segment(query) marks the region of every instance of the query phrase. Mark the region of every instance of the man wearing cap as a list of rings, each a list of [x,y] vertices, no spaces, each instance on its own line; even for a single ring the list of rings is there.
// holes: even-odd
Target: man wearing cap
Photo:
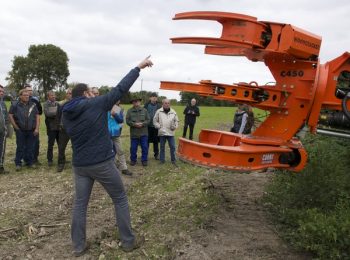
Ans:
[[[154,127],[153,120],[154,116],[157,110],[161,108],[161,104],[158,101],[158,97],[157,93],[154,92],[150,94],[149,102],[146,103],[144,107],[147,111],[150,117],[150,122],[148,126],[148,144],[153,143],[153,147],[154,157],[157,160],[159,160],[159,144],[158,129]]]
[[[150,118],[148,113],[146,109],[141,106],[141,100],[143,99],[137,98],[132,98],[131,102],[133,106],[127,111],[126,118],[126,122],[130,127],[130,137],[131,141],[130,150],[130,165],[135,165],[137,161],[137,149],[140,144],[142,152],[141,161],[143,166],[147,166],[148,156],[148,126],[150,122]]]

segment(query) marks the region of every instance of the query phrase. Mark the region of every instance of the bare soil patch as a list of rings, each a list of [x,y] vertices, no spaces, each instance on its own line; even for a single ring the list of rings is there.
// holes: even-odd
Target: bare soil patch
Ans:
[[[266,211],[262,204],[261,199],[264,193],[264,187],[272,177],[272,173],[253,173],[249,174],[225,174],[221,177],[212,181],[212,188],[223,197],[223,205],[212,219],[205,227],[190,234],[190,241],[177,250],[177,255],[176,259],[198,259],[202,260],[211,259],[291,259],[312,259],[308,255],[296,252],[287,246],[279,237],[273,225],[269,222]]]

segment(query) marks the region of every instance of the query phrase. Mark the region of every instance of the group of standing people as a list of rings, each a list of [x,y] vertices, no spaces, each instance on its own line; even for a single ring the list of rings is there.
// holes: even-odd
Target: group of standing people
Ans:
[[[83,255],[89,248],[86,238],[86,218],[88,203],[94,182],[98,181],[105,189],[111,198],[115,208],[116,223],[120,237],[122,250],[129,252],[139,247],[144,241],[143,237],[135,234],[131,227],[131,221],[127,197],[120,174],[115,163],[115,155],[120,161],[122,173],[129,175],[131,174],[126,167],[125,157],[120,145],[120,137],[124,120],[124,111],[119,102],[121,98],[130,88],[139,76],[140,70],[153,65],[152,61],[148,57],[126,75],[115,88],[105,95],[100,96],[83,83],[79,83],[72,89],[67,90],[66,100],[61,103],[56,102],[54,92],[47,92],[48,99],[44,105],[45,121],[47,127],[48,143],[47,157],[49,165],[52,164],[53,156],[52,148],[55,141],[58,141],[60,152],[60,140],[64,140],[65,146],[70,138],[73,152],[72,163],[73,167],[75,192],[72,218],[71,235],[75,257]],[[161,106],[157,100],[157,94],[153,92],[148,103],[142,108],[140,99],[132,99],[132,107],[126,112],[126,122],[130,127],[130,164],[134,166],[137,162],[137,149],[140,144],[142,152],[141,160],[142,166],[147,166],[148,158],[148,144],[153,143],[153,157],[161,163],[165,163],[165,143],[169,142],[171,162],[176,165],[175,148],[175,131],[179,125],[179,119],[174,109],[170,105],[170,100],[163,98]],[[17,145],[15,162],[20,170],[22,159],[30,168],[35,161],[36,138],[39,134],[40,118],[40,110],[28,90],[22,89],[19,94],[19,100],[12,104],[9,113],[9,118],[16,132],[16,139]],[[195,99],[191,99],[191,104],[184,109],[185,119],[185,124],[182,137],[186,137],[187,127],[191,128],[189,138],[193,140],[193,129],[197,118],[200,114]],[[5,145],[7,117],[6,107],[1,99],[0,106],[0,144]],[[0,171],[3,170],[3,149],[0,159]],[[3,87],[0,85],[0,98],[4,95]],[[59,157],[59,165],[65,161],[64,156]]]
[[[47,148],[47,162],[49,167],[53,166],[53,149],[56,141],[58,149],[57,172],[62,172],[66,162],[65,151],[70,138],[65,129],[62,117],[62,107],[72,99],[72,88],[66,89],[66,96],[63,101],[57,102],[55,91],[49,91],[46,93],[47,99],[42,108],[38,98],[33,96],[33,91],[31,86],[27,84],[19,92],[18,100],[12,102],[11,106],[8,113],[4,102],[1,102],[1,116],[0,120],[5,120],[1,123],[0,134],[0,145],[6,146],[7,127],[10,122],[14,129],[16,137],[16,150],[14,162],[16,167],[16,171],[20,171],[24,165],[30,168],[42,164],[38,161],[39,149],[39,138],[40,116],[44,111],[45,119],[46,131],[48,139]],[[137,154],[138,146],[141,146],[141,163],[144,167],[148,165],[148,154],[149,146],[153,145],[153,155],[155,159],[160,161],[161,165],[165,163],[165,146],[167,142],[170,149],[170,155],[171,163],[176,166],[176,155],[175,132],[179,125],[179,120],[176,111],[172,109],[169,100],[165,99],[160,103],[158,100],[158,96],[155,92],[151,94],[148,102],[143,106],[141,106],[141,99],[136,98],[131,100],[132,106],[126,113],[126,123],[130,128],[130,165],[134,166],[137,162]],[[120,138],[124,121],[124,110],[120,105],[119,99],[107,114],[109,133],[114,145],[113,148],[116,154],[116,163],[122,174],[129,175],[133,173],[128,169]],[[189,126],[189,139],[193,140],[193,131],[196,119],[201,114],[194,98],[183,112],[185,116],[185,122],[183,130],[183,137],[186,137],[187,130]],[[89,88],[87,93],[89,98],[100,96],[98,88]],[[6,172],[3,167],[4,149],[1,149],[0,170]],[[1,85],[0,90],[0,96],[4,94],[4,89]]]
[[[4,89],[0,84],[0,106],[1,110],[0,121],[0,144],[1,146],[0,173],[7,173],[3,166],[6,143],[6,137],[9,131],[9,124],[10,122],[15,132],[16,140],[16,149],[14,163],[15,161],[16,171],[20,171],[24,165],[31,169],[35,165],[41,165],[38,159],[40,143],[39,138],[40,116],[44,110],[48,139],[47,158],[49,167],[53,165],[53,148],[55,140],[58,142],[58,163],[57,172],[63,171],[65,163],[65,151],[69,138],[65,132],[62,124],[61,115],[61,109],[63,104],[70,99],[72,89],[68,89],[66,93],[66,99],[59,104],[55,99],[55,94],[52,90],[47,93],[47,100],[44,105],[43,110],[38,98],[34,97],[32,87],[27,84],[19,92],[18,100],[12,101],[9,111],[7,112],[6,106],[3,100],[4,93]]]
[[[175,152],[176,148],[175,139],[175,132],[179,125],[179,120],[176,111],[171,108],[170,99],[163,99],[161,105],[158,101],[158,97],[157,93],[151,93],[149,100],[142,108],[141,103],[141,99],[136,98],[131,100],[132,106],[127,112],[126,117],[126,122],[130,127],[130,135],[131,139],[130,150],[130,164],[134,166],[137,162],[137,149],[139,145],[141,148],[141,162],[143,166],[148,166],[148,159],[149,145],[153,145],[153,155],[155,159],[160,161],[161,165],[165,163],[165,146],[167,142],[170,149],[170,159],[172,164],[177,167]],[[200,116],[200,112],[195,99],[192,99],[190,104],[184,109],[185,121],[183,132],[183,137],[186,138],[187,128],[190,127],[189,139],[193,140],[193,132],[196,121],[196,117]]]
[[[171,163],[176,166],[175,147],[175,131],[178,127],[179,121],[176,111],[170,107],[170,100],[166,99],[162,99],[162,104],[158,103],[158,97],[156,93],[152,93],[149,102],[142,107],[141,104],[141,99],[136,98],[131,101],[132,107],[127,111],[126,118],[126,122],[130,128],[130,136],[131,140],[130,149],[130,164],[134,166],[137,162],[137,150],[139,145],[141,148],[141,162],[143,166],[148,166],[148,156],[149,144],[153,143],[153,154],[155,159],[160,161],[161,164],[165,163],[165,143],[168,142],[170,150]]]

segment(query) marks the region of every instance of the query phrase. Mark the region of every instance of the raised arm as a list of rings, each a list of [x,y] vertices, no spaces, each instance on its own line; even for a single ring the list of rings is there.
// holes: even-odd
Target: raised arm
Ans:
[[[147,57],[147,58],[140,62],[138,66],[137,66],[133,69],[119,82],[117,86],[113,88],[110,92],[105,95],[100,96],[93,98],[90,102],[98,104],[102,106],[105,111],[107,111],[111,110],[113,106],[117,101],[121,99],[124,94],[128,92],[131,87],[138,77],[139,75],[140,70],[153,65],[152,61],[150,60],[150,56]]]

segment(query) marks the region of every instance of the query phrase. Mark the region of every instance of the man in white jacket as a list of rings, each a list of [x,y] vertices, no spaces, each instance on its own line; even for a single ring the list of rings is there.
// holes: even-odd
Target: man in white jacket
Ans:
[[[158,129],[158,133],[160,140],[160,162],[162,165],[165,161],[165,143],[167,140],[170,148],[171,162],[176,166],[175,147],[175,131],[178,127],[179,121],[178,117],[175,111],[170,106],[170,102],[167,98],[162,101],[162,108],[158,109],[153,119],[153,125]]]

